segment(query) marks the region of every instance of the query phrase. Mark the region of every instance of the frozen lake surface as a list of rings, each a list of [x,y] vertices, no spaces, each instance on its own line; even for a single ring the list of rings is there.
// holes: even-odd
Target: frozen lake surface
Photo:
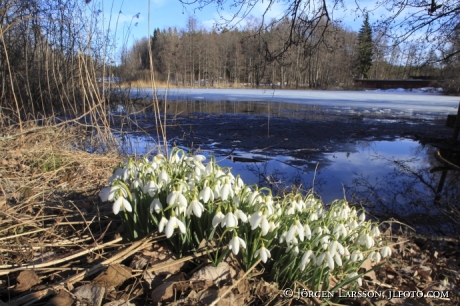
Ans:
[[[400,89],[399,90],[348,91],[295,90],[265,89],[239,89],[173,88],[167,90],[160,88],[156,92],[158,98],[172,101],[176,100],[199,101],[256,101],[275,102],[294,103],[310,105],[316,105],[329,108],[338,108],[366,110],[372,111],[377,109],[389,112],[420,112],[430,115],[442,115],[456,113],[460,97],[443,95],[435,90],[432,92],[424,90],[419,90],[409,91]],[[152,89],[137,89],[132,91],[131,95],[139,97],[152,97]]]

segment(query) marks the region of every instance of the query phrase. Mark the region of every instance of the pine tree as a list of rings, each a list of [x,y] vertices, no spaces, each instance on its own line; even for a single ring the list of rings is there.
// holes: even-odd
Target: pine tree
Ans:
[[[372,37],[372,29],[369,23],[369,18],[367,12],[362,26],[358,34],[357,58],[356,62],[357,70],[359,71],[361,78],[366,79],[368,78],[368,74],[372,66],[373,48],[374,47]]]

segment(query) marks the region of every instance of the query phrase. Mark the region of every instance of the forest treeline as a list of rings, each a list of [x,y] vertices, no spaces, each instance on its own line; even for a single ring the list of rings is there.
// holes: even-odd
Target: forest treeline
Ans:
[[[363,78],[360,68],[360,52],[363,48],[363,41],[359,38],[359,33],[334,24],[316,27],[307,41],[291,46],[284,52],[273,57],[271,51],[281,49],[282,37],[289,35],[289,20],[260,31],[261,25],[257,19],[252,18],[243,29],[224,30],[219,32],[200,27],[197,20],[190,16],[185,28],[156,29],[150,39],[144,38],[136,41],[132,47],[124,50],[118,72],[125,81],[148,80],[150,65],[148,48],[151,48],[156,80],[180,86],[235,86],[242,87],[277,86],[281,88],[302,88],[319,89],[350,88],[354,86],[353,78]],[[416,76],[428,76],[438,79],[455,79],[455,69],[459,62],[457,58],[455,65],[443,63],[435,51],[428,52],[423,44],[410,42],[394,45],[381,33],[375,31],[372,36],[371,64],[364,77],[374,79],[404,79]]]
[[[412,76],[431,76],[443,80],[443,89],[454,92],[460,92],[460,77],[457,72],[460,67],[460,29],[457,25],[444,40],[444,49],[451,52],[443,60],[442,53],[431,51],[421,42],[404,42],[396,45],[377,28],[373,29],[371,52],[361,44],[360,34],[320,16],[312,27],[296,28],[297,34],[296,39],[289,39],[293,24],[287,16],[284,21],[273,23],[264,23],[256,18],[248,18],[241,28],[213,30],[202,27],[196,19],[190,17],[183,28],[155,29],[151,36],[135,41],[132,46],[123,45],[121,53],[116,29],[119,19],[110,17],[109,24],[103,22],[109,14],[100,9],[100,2],[73,0],[0,0],[0,124],[34,118],[70,114],[90,113],[98,120],[103,120],[109,95],[106,89],[116,85],[106,81],[102,76],[119,77],[123,84],[138,80],[150,81],[152,69],[156,81],[178,86],[250,87],[273,86],[280,88],[322,89],[349,88],[353,87],[353,79],[363,77],[382,79],[406,78]],[[358,65],[360,50],[364,50],[370,58],[371,67]],[[309,25],[306,18],[301,25]]]

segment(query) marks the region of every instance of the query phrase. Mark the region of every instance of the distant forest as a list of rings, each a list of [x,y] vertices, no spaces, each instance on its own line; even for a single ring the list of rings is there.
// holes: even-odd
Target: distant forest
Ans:
[[[150,85],[153,76],[156,85],[219,87],[265,87],[311,89],[352,89],[354,78],[385,79],[400,79],[412,77],[430,76],[440,80],[439,85],[448,93],[460,93],[460,50],[459,1],[444,2],[442,8],[435,7],[428,13],[424,10],[418,15],[408,15],[406,33],[399,41],[382,27],[367,26],[364,17],[360,31],[351,31],[329,18],[325,8],[318,7],[315,13],[296,11],[297,7],[289,14],[275,22],[254,18],[246,18],[239,28],[222,27],[212,30],[202,27],[196,19],[190,17],[183,28],[154,29],[150,36],[119,48],[120,33],[104,23],[110,13],[100,8],[101,1],[59,0],[0,0],[0,125],[13,123],[28,119],[66,114],[93,113],[98,119],[105,113],[111,87],[119,85],[105,80],[120,80],[122,86]],[[429,24],[426,35],[412,39],[411,34]],[[118,19],[113,18],[112,25],[118,24]],[[249,6],[252,1],[239,1]],[[122,38],[126,42],[129,33]]]
[[[272,26],[260,31],[261,25],[257,19],[251,19],[243,29],[223,30],[218,32],[200,27],[197,20],[190,16],[185,28],[155,29],[150,39],[150,47],[148,38],[137,40],[132,47],[126,48],[122,53],[121,64],[116,70],[124,81],[150,80],[149,46],[152,51],[153,65],[156,80],[180,86],[206,86],[223,87],[234,86],[243,87],[276,86],[280,88],[327,89],[341,88],[346,89],[354,86],[353,79],[362,77],[360,70],[360,49],[363,43],[358,33],[331,23],[326,26],[319,25],[309,35],[309,39],[301,43],[292,45],[283,50],[283,38],[289,35],[289,21]],[[372,62],[366,77],[370,79],[405,79],[413,77],[432,77],[444,83],[434,85],[448,87],[450,83],[455,86],[456,71],[459,65],[459,59],[446,63],[441,61],[436,52],[427,50],[422,44],[407,42],[395,45],[382,34],[376,31],[372,35]]]

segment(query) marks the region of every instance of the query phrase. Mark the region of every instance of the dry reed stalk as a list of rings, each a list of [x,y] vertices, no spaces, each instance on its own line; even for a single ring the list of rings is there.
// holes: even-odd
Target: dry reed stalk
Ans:
[[[73,276],[67,278],[55,284],[49,286],[45,289],[23,296],[13,300],[9,301],[8,305],[14,306],[17,305],[22,305],[42,299],[48,296],[56,294],[56,292],[67,287],[71,287],[75,283],[102,271],[108,268],[109,265],[119,263],[129,257],[145,248],[150,246],[153,240],[150,236],[134,243],[130,246],[122,250],[112,257],[100,263]]]

